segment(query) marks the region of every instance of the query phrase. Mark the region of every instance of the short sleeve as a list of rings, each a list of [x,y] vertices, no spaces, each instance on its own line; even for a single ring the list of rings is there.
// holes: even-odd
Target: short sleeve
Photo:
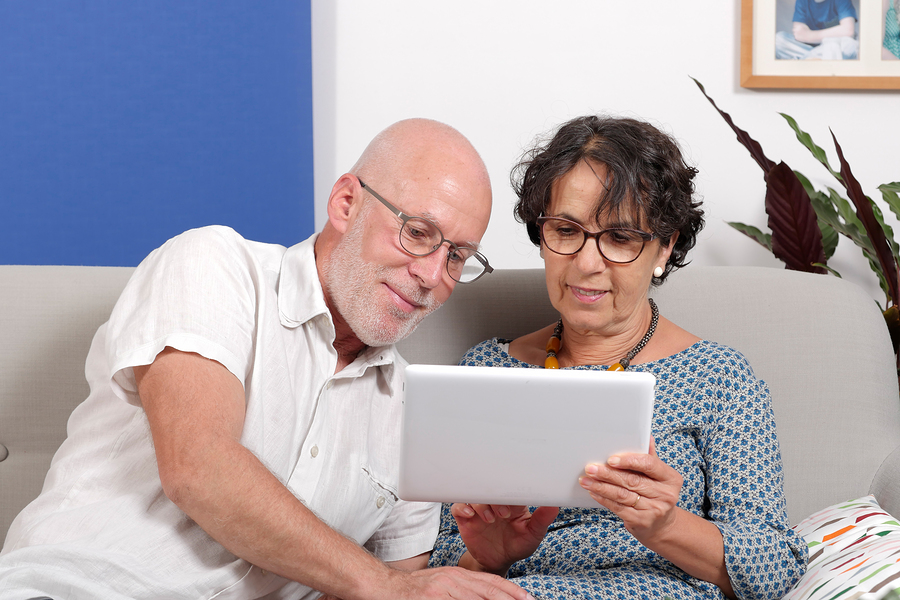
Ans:
[[[837,8],[838,14],[838,21],[847,17],[852,17],[854,20],[858,20],[857,12],[853,5],[852,0],[838,0],[838,4]]]
[[[794,13],[792,21],[796,23],[810,23],[810,15],[807,6],[807,0],[797,0],[795,4]]]
[[[411,558],[433,550],[438,531],[440,516],[440,504],[432,503],[398,501],[388,518],[366,543],[364,547],[384,562],[389,562]]]
[[[149,255],[139,266],[114,307],[108,326],[107,358],[116,393],[133,404],[139,404],[132,367],[150,364],[164,348],[171,347],[184,352],[193,352],[221,363],[244,384],[250,367],[256,324],[257,289],[260,278],[255,260],[245,240],[232,230],[224,227],[210,227],[189,231],[172,239]]]

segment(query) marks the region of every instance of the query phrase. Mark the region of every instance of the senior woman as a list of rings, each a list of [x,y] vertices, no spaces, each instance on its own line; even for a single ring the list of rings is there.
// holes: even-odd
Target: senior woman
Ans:
[[[559,321],[515,340],[490,339],[469,350],[460,364],[534,368],[634,370],[652,373],[657,379],[650,454],[622,454],[586,467],[581,484],[597,503],[597,509],[537,508],[457,504],[443,508],[440,534],[430,561],[433,566],[451,564],[504,574],[539,598],[780,598],[805,571],[807,547],[789,527],[783,494],[781,461],[768,390],[739,352],[691,334],[665,318],[647,293],[651,285],[660,285],[673,270],[683,266],[704,222],[692,185],[696,170],[685,163],[675,141],[652,126],[638,120],[589,116],[566,122],[549,141],[529,152],[512,173],[518,199],[516,213],[544,258],[548,296],[560,315]]]

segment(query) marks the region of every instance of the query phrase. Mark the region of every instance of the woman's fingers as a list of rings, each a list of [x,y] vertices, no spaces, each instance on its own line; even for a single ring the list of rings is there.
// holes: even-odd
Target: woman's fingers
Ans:
[[[585,469],[586,475],[580,479],[581,485],[599,502],[612,510],[616,508],[648,509],[658,502],[668,505],[676,503],[683,481],[681,475],[661,460],[656,453],[655,441],[651,437],[649,453],[628,453],[611,456],[605,464],[589,464]],[[618,506],[609,506],[606,502],[613,503]]]
[[[494,505],[482,504],[468,504],[458,503],[451,506],[451,514],[457,518],[471,518],[477,515],[486,523],[493,523],[498,519],[507,519],[519,515],[528,509],[523,506]]]

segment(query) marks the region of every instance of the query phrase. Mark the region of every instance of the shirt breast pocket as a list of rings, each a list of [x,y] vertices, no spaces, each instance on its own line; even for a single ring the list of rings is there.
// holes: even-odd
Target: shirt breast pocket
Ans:
[[[358,505],[354,515],[347,515],[357,522],[353,529],[363,534],[355,540],[362,545],[373,535],[388,517],[398,500],[396,488],[384,482],[384,478],[381,477],[368,466],[361,467],[362,479],[366,484],[360,486],[360,493]]]

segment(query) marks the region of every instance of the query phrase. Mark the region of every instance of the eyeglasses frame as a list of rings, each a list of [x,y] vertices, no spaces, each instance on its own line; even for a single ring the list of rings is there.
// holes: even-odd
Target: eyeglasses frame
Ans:
[[[616,264],[629,264],[635,261],[640,257],[647,242],[653,241],[658,236],[640,230],[621,227],[616,227],[603,229],[597,232],[591,232],[577,222],[562,217],[546,216],[542,216],[537,219],[541,240],[548,249],[556,254],[564,256],[571,256],[579,254],[586,244],[589,238],[594,238],[599,254],[607,261]],[[609,231],[625,231],[638,234],[643,241],[641,249],[633,259],[626,261],[618,261],[608,258],[603,252],[600,246],[600,236]],[[582,243],[576,251],[569,253],[565,253],[555,250],[549,246],[544,238],[543,225],[551,219],[562,221],[573,225],[583,232],[583,239]]]
[[[402,221],[399,236],[401,248],[409,255],[417,257],[425,257],[437,252],[443,244],[447,243],[451,251],[456,251],[462,249],[458,244],[444,237],[440,228],[432,220],[419,216],[407,215],[388,201],[369,186],[362,179],[356,177],[362,187]],[[424,254],[417,254],[408,250],[402,243],[402,231],[410,219],[419,219],[432,225],[441,237],[441,241],[434,246],[432,250]],[[473,283],[486,274],[492,273],[493,269],[484,255],[475,249],[466,247],[473,253],[472,257],[479,261],[484,267],[484,271],[470,281],[461,281],[455,278],[449,269],[450,254],[448,253],[445,267],[448,275],[457,283],[466,284]]]

